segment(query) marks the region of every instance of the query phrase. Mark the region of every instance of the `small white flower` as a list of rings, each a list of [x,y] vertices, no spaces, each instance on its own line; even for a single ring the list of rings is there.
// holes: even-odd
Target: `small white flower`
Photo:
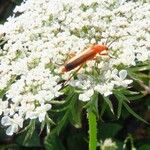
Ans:
[[[2,99],[0,99],[0,115],[2,115],[2,113],[3,113],[6,108],[7,110],[8,105],[8,101],[2,101]]]
[[[114,75],[113,79],[115,80],[113,81],[112,81],[115,85],[120,86],[126,87],[134,81],[127,79],[126,80],[127,75],[127,71],[125,70],[121,70],[119,73],[119,75]]]
[[[125,3],[127,1],[125,0],[119,0],[119,4],[121,5]]]
[[[37,116],[38,116],[40,122],[44,121],[45,117],[46,114],[48,110],[50,110],[52,106],[49,104],[43,104],[39,107],[37,107],[35,111]]]
[[[45,117],[46,114],[48,110],[50,110],[52,106],[49,104],[42,104],[42,105],[37,107],[36,109],[32,111],[28,111],[26,117],[27,120],[28,118],[33,119],[38,118],[40,122],[44,121]]]
[[[141,47],[140,52],[139,51],[136,57],[139,61],[143,61],[144,63],[144,61],[148,60],[149,56],[150,58],[150,54],[149,50],[148,52],[146,48],[142,48]]]
[[[117,150],[117,146],[115,142],[112,141],[112,139],[106,139],[103,143],[101,147],[102,150],[110,149]]]
[[[114,87],[114,84],[112,83],[105,83],[103,84],[99,85],[101,84],[96,85],[94,89],[98,92],[105,96],[105,97],[112,94],[112,91]]]
[[[94,94],[94,90],[92,89],[88,89],[90,90],[84,91],[85,92],[79,95],[79,100],[81,100],[85,102],[85,101],[89,101],[93,95]]]
[[[23,119],[20,115],[19,117],[18,114],[16,114],[12,117],[14,118],[10,118],[9,116],[4,116],[1,121],[1,124],[4,126],[9,126],[6,131],[6,134],[10,136],[17,132],[18,132],[19,128],[22,128],[23,126]]]

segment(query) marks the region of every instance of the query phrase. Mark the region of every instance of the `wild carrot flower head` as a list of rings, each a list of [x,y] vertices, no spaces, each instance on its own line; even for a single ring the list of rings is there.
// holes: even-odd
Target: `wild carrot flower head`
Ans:
[[[113,89],[120,87],[128,88],[132,81],[131,79],[128,79],[128,72],[126,68],[148,61],[150,54],[150,27],[150,3],[130,2],[124,2],[120,3],[113,0],[80,0],[76,1],[72,0],[37,0],[39,1],[29,0],[24,2],[14,10],[14,15],[8,18],[7,22],[0,26],[0,41],[4,41],[0,48],[0,90],[4,93],[1,97],[0,106],[0,112],[3,116],[1,122],[3,125],[8,127],[7,134],[10,135],[17,132],[23,126],[23,122],[28,119],[38,119],[41,123],[45,118],[47,113],[52,107],[51,102],[64,93],[59,90],[63,87],[58,83],[63,79],[67,80],[74,71],[61,74],[59,72],[60,64],[64,64],[68,58],[69,53],[79,54],[90,44],[101,44],[107,40],[110,42],[117,38],[112,44],[109,52],[112,57],[108,58],[98,55],[97,54],[96,59],[89,61],[85,64],[77,74],[77,78],[73,78],[67,83],[71,86],[80,90],[79,99],[83,101],[89,101],[94,92],[98,92],[106,97],[113,93]],[[16,16],[18,12],[20,15]]]

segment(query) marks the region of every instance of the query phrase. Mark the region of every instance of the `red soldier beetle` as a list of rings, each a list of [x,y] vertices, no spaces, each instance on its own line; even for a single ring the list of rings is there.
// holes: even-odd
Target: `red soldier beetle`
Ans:
[[[85,50],[79,54],[80,55],[75,56],[68,61],[67,62],[62,68],[61,66],[61,71],[62,73],[70,71],[74,69],[79,66],[80,66],[84,63],[95,58],[95,56],[99,53],[101,55],[108,55],[106,54],[102,54],[100,53],[104,51],[109,49],[108,48],[106,45],[95,44]]]

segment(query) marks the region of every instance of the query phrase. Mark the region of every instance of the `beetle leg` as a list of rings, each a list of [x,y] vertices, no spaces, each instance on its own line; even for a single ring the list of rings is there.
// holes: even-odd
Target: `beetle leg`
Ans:
[[[65,85],[66,85],[67,82],[71,80],[71,79],[83,66],[83,64],[82,64],[78,67],[77,71],[76,69],[75,72],[67,79],[69,80],[67,80],[62,84]]]

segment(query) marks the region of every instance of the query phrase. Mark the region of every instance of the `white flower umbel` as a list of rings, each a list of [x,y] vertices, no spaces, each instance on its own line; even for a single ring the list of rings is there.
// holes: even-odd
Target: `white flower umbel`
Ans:
[[[5,96],[2,99],[0,103],[0,114],[4,115],[3,124],[10,126],[6,133],[10,135],[16,132],[21,127],[20,123],[14,123],[12,127],[9,123],[4,123],[6,119],[11,120],[17,115],[25,121],[27,119],[37,119],[41,122],[45,119],[45,115],[52,107],[49,102],[62,94],[60,91],[61,87],[59,83],[62,79],[67,80],[75,71],[75,70],[62,74],[60,72],[60,67],[66,63],[73,55],[77,55],[79,54],[90,45],[96,43],[101,44],[107,42],[108,44],[114,41],[109,48],[108,54],[113,57],[100,56],[99,53],[93,60],[86,62],[81,69],[77,72],[78,76],[73,76],[68,83],[71,86],[80,90],[81,93],[78,99],[85,101],[89,101],[95,90],[104,96],[108,96],[113,93],[113,88],[122,87],[128,88],[132,81],[128,79],[127,71],[124,68],[118,69],[120,65],[126,67],[136,66],[140,61],[140,63],[148,61],[150,57],[150,27],[150,3],[132,2],[109,0],[77,0],[79,1],[71,0],[29,0],[24,2],[14,10],[14,15],[8,18],[7,22],[0,26],[0,91],[4,91]]]

